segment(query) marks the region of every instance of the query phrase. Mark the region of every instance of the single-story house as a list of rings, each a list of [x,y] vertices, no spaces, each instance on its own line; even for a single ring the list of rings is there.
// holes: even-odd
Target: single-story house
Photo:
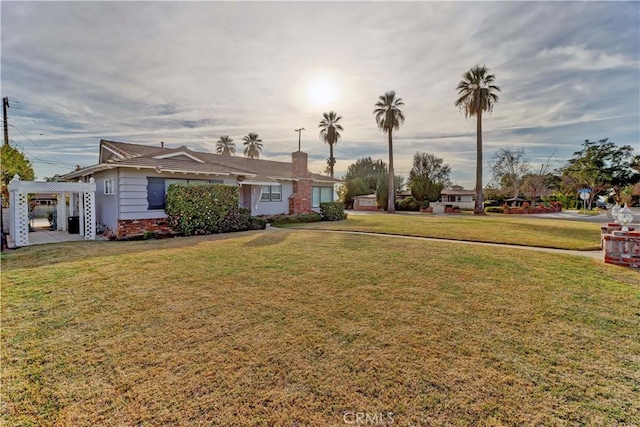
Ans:
[[[473,209],[475,201],[475,190],[466,190],[461,186],[455,185],[450,188],[441,190],[440,199],[438,202],[432,202],[428,205],[433,208],[433,213],[440,213],[444,212],[447,206],[457,206],[462,209]]]
[[[373,194],[356,196],[353,199],[353,210],[358,211],[377,211],[379,210],[377,202],[376,193]]]
[[[475,202],[475,190],[466,190],[461,186],[455,185],[448,189],[442,189],[441,194],[440,201],[444,203],[451,203],[455,204],[464,203]]]
[[[302,151],[292,152],[292,162],[285,162],[221,155],[191,150],[185,146],[174,148],[165,147],[163,142],[156,146],[101,140],[99,148],[99,164],[77,170],[60,177],[62,181],[88,182],[92,177],[96,184],[95,206],[97,223],[105,226],[119,238],[140,234],[146,231],[169,232],[164,209],[166,192],[170,184],[178,183],[218,183],[239,187],[239,204],[251,210],[252,215],[293,214],[319,210],[320,203],[334,200],[334,185],[342,180],[308,172],[308,155]]]

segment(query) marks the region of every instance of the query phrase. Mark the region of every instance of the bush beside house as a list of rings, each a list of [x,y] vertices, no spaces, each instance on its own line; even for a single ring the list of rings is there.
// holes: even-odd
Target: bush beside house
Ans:
[[[320,204],[320,212],[322,221],[338,221],[343,220],[347,218],[347,214],[345,212],[345,205],[340,202],[324,202]]]
[[[251,229],[258,229],[266,227],[266,223],[256,218],[252,218],[249,209],[239,207],[239,195],[237,187],[218,184],[173,184],[168,187],[165,209],[169,225],[178,232],[185,235],[197,235],[243,231]]]

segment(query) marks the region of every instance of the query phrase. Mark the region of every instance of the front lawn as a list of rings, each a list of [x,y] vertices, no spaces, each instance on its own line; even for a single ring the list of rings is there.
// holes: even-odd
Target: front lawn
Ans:
[[[229,235],[132,242],[81,242],[26,248],[2,255],[2,417],[5,426],[32,425],[88,426],[99,425],[258,425],[262,426],[345,425],[361,413],[393,425],[632,425],[640,423],[640,291],[638,273],[588,258],[526,251],[516,248],[492,248],[361,235],[344,235],[295,230],[270,230]]]
[[[480,216],[466,215],[436,216],[425,214],[397,214],[393,215],[383,214],[370,214],[366,215],[352,214],[345,221],[286,225],[298,228],[370,232],[435,238],[542,247],[575,250],[598,250],[600,246],[600,224],[575,221],[557,220],[542,218],[501,215],[503,214]]]

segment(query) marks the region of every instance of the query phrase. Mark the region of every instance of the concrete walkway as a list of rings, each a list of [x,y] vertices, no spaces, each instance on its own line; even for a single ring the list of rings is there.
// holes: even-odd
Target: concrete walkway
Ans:
[[[29,246],[34,245],[68,242],[71,241],[85,241],[84,236],[77,234],[71,234],[66,231],[53,231],[49,230],[49,224],[47,220],[42,218],[37,218],[32,220],[32,226],[34,231],[29,232],[28,239],[29,237]],[[15,243],[11,235],[6,235],[7,239],[7,247],[10,249],[16,249]],[[100,236],[96,236],[96,240],[105,240]]]

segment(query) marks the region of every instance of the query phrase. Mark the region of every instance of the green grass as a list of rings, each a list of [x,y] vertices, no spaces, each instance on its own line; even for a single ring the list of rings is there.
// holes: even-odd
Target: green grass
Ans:
[[[393,413],[394,425],[632,425],[640,423],[640,291],[638,273],[588,258],[533,252],[515,248],[488,248],[383,237],[329,234],[310,231],[274,230],[221,236],[133,242],[82,242],[25,248],[2,256],[2,414],[5,426],[51,425],[72,426],[110,425],[345,425],[343,416],[352,412]]]
[[[312,229],[355,231],[471,241],[575,250],[596,250],[600,248],[600,224],[572,221],[502,215],[503,214],[481,216],[465,215],[439,216],[430,215],[402,214],[390,215],[376,214],[374,215],[350,215],[346,221],[286,225],[290,227]]]

